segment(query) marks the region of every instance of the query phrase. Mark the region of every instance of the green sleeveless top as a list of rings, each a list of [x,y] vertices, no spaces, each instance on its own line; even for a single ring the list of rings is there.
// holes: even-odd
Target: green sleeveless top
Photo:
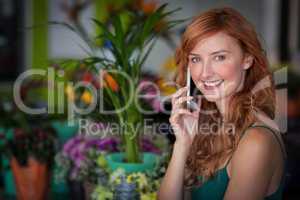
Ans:
[[[225,167],[217,171],[214,177],[210,179],[203,183],[200,187],[196,187],[192,189],[191,194],[192,200],[222,200],[225,194],[229,181],[229,177],[226,169],[230,159],[226,163]],[[270,195],[267,196],[263,199],[268,200],[277,200],[282,199],[282,196],[285,179],[286,163],[286,157],[285,152],[279,138],[278,137],[271,128],[261,125],[252,125],[249,127],[263,127],[268,129],[274,134],[280,145],[284,156],[284,171],[282,179],[280,184],[278,188],[275,192]]]

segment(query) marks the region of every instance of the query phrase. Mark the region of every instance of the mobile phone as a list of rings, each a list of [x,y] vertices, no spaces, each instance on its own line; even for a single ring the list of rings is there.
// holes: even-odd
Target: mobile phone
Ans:
[[[186,85],[188,89],[187,92],[187,96],[190,96],[194,94],[194,91],[195,87],[192,83],[191,78],[190,68],[188,66],[187,70]],[[197,104],[194,99],[192,100],[188,100],[187,103],[187,107],[190,111],[194,111],[199,109]]]

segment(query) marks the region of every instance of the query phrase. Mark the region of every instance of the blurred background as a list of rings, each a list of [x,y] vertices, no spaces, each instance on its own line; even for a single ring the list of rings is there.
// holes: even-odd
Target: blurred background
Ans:
[[[41,143],[43,148],[50,147],[40,158],[50,158],[59,152],[65,143],[77,133],[76,126],[70,127],[64,124],[65,116],[61,115],[57,116],[28,117],[17,111],[13,102],[12,93],[14,83],[21,73],[29,69],[46,69],[50,66],[54,68],[59,66],[59,61],[66,59],[80,60],[88,54],[88,43],[82,38],[98,35],[99,31],[91,19],[92,18],[105,22],[113,13],[117,11],[130,0],[126,0],[0,0],[0,100],[1,106],[0,115],[0,128],[2,135],[0,182],[0,192],[3,199],[16,199],[16,190],[12,168],[13,164],[6,156],[8,143],[12,149],[16,147],[12,145],[22,146],[20,152],[12,152],[22,160],[25,147],[34,143]],[[232,0],[145,0],[139,1],[142,10],[146,12],[163,3],[168,3],[170,9],[182,8],[179,12],[172,16],[175,19],[189,18],[212,7],[229,6],[238,10],[255,26],[270,63],[270,68],[277,77],[276,88],[279,95],[278,99],[281,103],[280,112],[283,121],[282,130],[288,153],[288,171],[287,182],[284,194],[284,199],[300,199],[300,192],[300,100],[300,0],[254,0],[250,1]],[[145,77],[159,83],[173,80],[175,72],[174,51],[182,33],[188,21],[177,26],[159,40],[152,50],[142,70]],[[21,96],[29,104],[38,108],[42,108],[46,106],[47,87],[45,81],[38,78],[24,83],[21,88]],[[68,183],[57,183],[52,179],[50,190],[51,199],[71,199]],[[24,127],[25,131],[35,127],[32,131],[37,133],[29,139],[19,144],[18,132],[11,127]],[[79,71],[74,70],[66,73],[66,75],[61,81],[73,80],[79,77],[88,77]],[[73,31],[61,25],[65,23],[71,25],[79,30],[82,37]],[[158,114],[155,119],[162,122],[168,122],[168,115]],[[161,90],[166,96],[173,92],[174,88],[164,88],[162,85]],[[166,136],[167,140],[172,144],[173,136]],[[39,140],[41,138],[49,142],[45,144]],[[33,150],[40,155],[42,150]],[[99,45],[109,45],[100,41]],[[43,132],[53,133],[53,137]],[[77,190],[83,189],[79,185]]]

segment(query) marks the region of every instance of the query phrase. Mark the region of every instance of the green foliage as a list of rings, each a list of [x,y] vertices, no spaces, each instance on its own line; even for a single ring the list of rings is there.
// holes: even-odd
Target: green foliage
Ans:
[[[55,152],[55,142],[56,138],[55,133],[51,128],[33,128],[31,132],[24,132],[24,130],[19,128],[15,128],[5,132],[5,134],[1,135],[1,143],[0,148],[9,158],[14,157],[22,167],[23,166],[27,165],[28,157],[32,157],[41,162],[42,163],[46,163],[52,165]]]
[[[67,68],[78,68],[83,65],[93,74],[105,71],[116,81],[118,88],[117,92],[110,87],[103,87],[103,99],[100,99],[107,105],[114,110],[119,110],[124,107],[130,102],[126,110],[122,112],[117,112],[113,115],[108,117],[117,121],[122,125],[127,124],[135,126],[142,122],[143,117],[138,108],[137,103],[143,104],[139,102],[132,101],[132,97],[137,89],[141,78],[141,70],[145,62],[149,56],[158,38],[164,34],[167,34],[170,29],[186,20],[170,20],[169,17],[180,9],[166,11],[167,4],[164,4],[152,12],[147,14],[133,9],[126,10],[111,17],[109,21],[105,23],[93,18],[92,20],[97,27],[99,33],[94,40],[89,38],[81,28],[69,24],[57,22],[52,22],[50,24],[61,25],[78,34],[85,43],[91,50],[87,51],[88,57],[84,58],[77,62],[71,59],[66,61],[70,63],[64,66]],[[138,146],[139,138],[139,134],[127,134],[133,131],[127,128],[122,136],[122,140],[125,147],[126,159],[129,162],[139,162],[139,150]],[[99,112],[96,108],[95,112],[91,113],[90,117],[107,122],[107,116]],[[98,40],[103,40],[106,45],[100,47],[94,42]],[[126,13],[126,20],[124,20],[124,13]],[[106,80],[104,80],[106,84],[110,83]],[[122,75],[126,73],[126,77]]]
[[[0,97],[0,128],[2,128],[2,132],[0,134],[0,151],[6,153],[4,154],[10,158],[15,157],[20,165],[26,165],[29,157],[33,157],[42,162],[46,162],[50,164],[54,156],[56,135],[53,129],[50,128],[50,122],[46,114],[40,114],[36,115],[24,112],[25,111],[20,110],[11,93],[9,93]],[[43,89],[43,85],[41,80],[27,80],[22,84],[19,92],[22,103],[31,108],[39,108],[45,106],[43,99],[44,95],[47,91]]]

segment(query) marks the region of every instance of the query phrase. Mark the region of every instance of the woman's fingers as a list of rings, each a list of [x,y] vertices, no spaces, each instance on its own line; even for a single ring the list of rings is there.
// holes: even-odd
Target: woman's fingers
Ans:
[[[192,96],[186,96],[185,92],[186,92],[188,88],[186,87],[182,87],[184,88],[179,89],[176,93],[172,95],[172,112],[169,121],[172,126],[174,133],[179,133],[183,131],[186,132],[194,132],[194,125],[198,123],[198,119],[201,106],[201,95],[197,98],[197,102],[194,107],[200,108],[193,111],[193,112],[188,109],[184,108],[181,106],[183,103],[193,99],[195,98]],[[186,123],[182,122],[186,121]]]
[[[169,120],[171,124],[172,123],[178,123],[178,120],[180,116],[185,114],[186,115],[194,117],[196,117],[194,113],[192,113],[189,111],[185,109],[178,109],[174,111]]]
[[[175,135],[177,135],[177,133],[181,133],[182,131],[185,133],[189,133],[193,135],[193,134],[195,131],[195,127],[197,127],[198,120],[198,114],[194,113],[191,112],[185,109],[177,109],[176,112],[173,113],[170,118],[169,121],[171,125]]]
[[[187,87],[182,87],[184,88],[181,88],[172,95],[172,104],[174,104],[176,99],[183,95],[183,93],[187,91]]]
[[[187,91],[187,86],[181,88],[173,94],[173,97],[177,98],[182,95],[184,91]]]
[[[179,97],[179,98],[175,100],[174,105],[174,107],[178,107],[183,103],[189,100],[192,100],[194,98],[191,96],[182,96],[184,97]]]

